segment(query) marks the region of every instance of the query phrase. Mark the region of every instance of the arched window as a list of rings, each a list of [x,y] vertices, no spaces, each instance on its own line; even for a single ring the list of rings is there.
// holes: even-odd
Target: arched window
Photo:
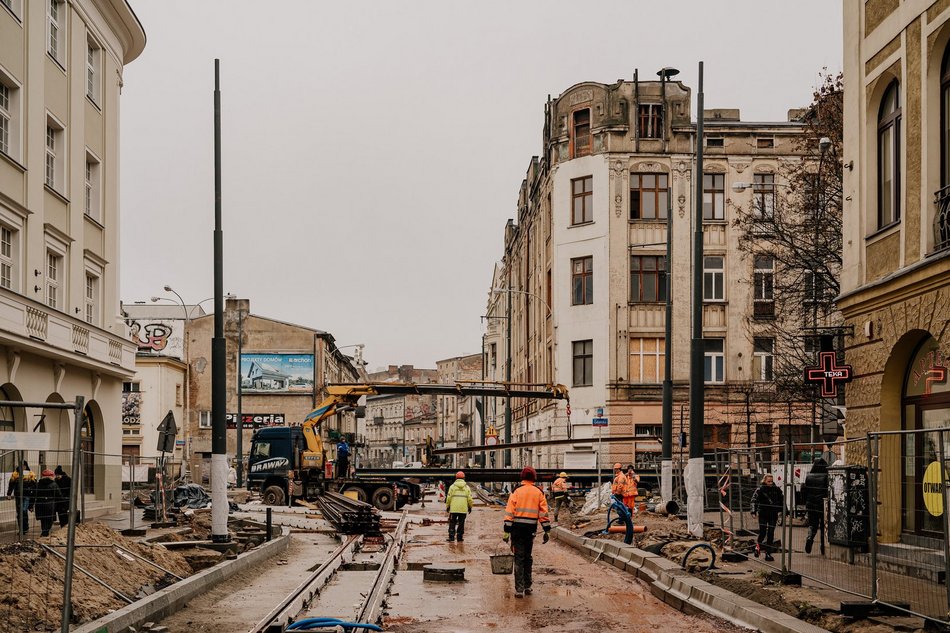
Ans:
[[[950,44],[948,44],[943,57],[941,68],[941,188],[950,186]]]
[[[87,405],[84,411],[80,437],[82,456],[82,478],[83,492],[87,494],[93,494],[95,491],[95,472],[96,468],[95,441],[95,422],[92,408]]]
[[[900,127],[901,113],[899,95],[899,83],[895,80],[888,86],[881,103],[878,118],[878,163],[877,167],[878,183],[878,229],[900,220]]]

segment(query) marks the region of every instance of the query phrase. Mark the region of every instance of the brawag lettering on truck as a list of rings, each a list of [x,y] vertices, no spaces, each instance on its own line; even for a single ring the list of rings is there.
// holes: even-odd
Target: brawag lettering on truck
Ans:
[[[251,472],[258,472],[270,470],[275,470],[288,467],[290,463],[288,459],[284,457],[277,458],[273,458],[258,462],[251,465]]]

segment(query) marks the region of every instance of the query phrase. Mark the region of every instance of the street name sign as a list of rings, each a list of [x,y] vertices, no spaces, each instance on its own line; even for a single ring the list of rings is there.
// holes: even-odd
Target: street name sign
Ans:
[[[599,427],[604,427],[608,426],[608,418],[604,417],[593,417],[592,420],[592,425]]]

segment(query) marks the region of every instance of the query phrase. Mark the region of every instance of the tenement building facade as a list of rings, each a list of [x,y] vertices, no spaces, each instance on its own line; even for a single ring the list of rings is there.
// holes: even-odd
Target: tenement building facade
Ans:
[[[0,3],[0,359],[0,400],[67,403],[82,395],[86,402],[81,431],[84,460],[80,475],[88,515],[118,507],[121,501],[122,385],[134,375],[135,350],[119,313],[119,106],[124,67],[140,55],[147,41],[142,25],[124,0],[7,0]],[[75,427],[70,411],[5,408],[0,411],[0,431],[34,431],[50,433],[50,451],[34,456],[31,469],[54,468],[58,463],[72,471],[69,450]],[[2,477],[8,477],[15,464],[11,458],[0,463]]]
[[[883,541],[945,538],[942,515],[925,502],[928,467],[941,459],[939,435],[924,431],[950,426],[950,385],[947,380],[950,304],[950,3],[946,0],[848,0],[844,1],[845,147],[844,265],[839,306],[853,332],[845,355],[854,368],[855,380],[848,387],[847,436],[858,437],[874,431],[908,433],[881,439],[879,497],[886,501],[881,504],[880,531]],[[864,463],[864,455],[853,455],[853,460]],[[930,483],[943,479],[937,474]]]
[[[694,213],[696,127],[691,117],[690,89],[679,81],[619,81],[610,85],[588,82],[575,85],[545,105],[542,155],[531,159],[518,197],[517,216],[504,227],[504,259],[494,267],[486,314],[486,370],[492,380],[505,380],[508,361],[513,383],[564,383],[570,390],[570,413],[564,402],[512,401],[512,442],[577,438],[577,444],[517,450],[511,461],[546,467],[594,467],[597,434],[637,436],[636,441],[604,444],[602,463],[631,462],[647,469],[657,465],[661,451],[661,383],[664,377],[666,281],[672,275],[672,375],[674,387],[674,437],[687,430],[691,295],[691,245]],[[796,441],[809,440],[811,416],[801,414],[799,403],[775,402],[769,392],[774,356],[783,353],[769,333],[772,293],[770,260],[754,258],[739,248],[742,235],[733,225],[737,213],[756,205],[765,213],[772,209],[786,166],[803,161],[797,149],[804,128],[793,110],[786,121],[753,124],[741,121],[738,110],[706,110],[705,163],[702,177],[704,228],[703,274],[706,400],[706,449],[774,444],[791,434]],[[487,403],[486,416],[504,441],[504,402]],[[667,214],[672,213],[671,266],[666,266]],[[599,431],[592,427],[592,417],[608,418],[608,426]]]

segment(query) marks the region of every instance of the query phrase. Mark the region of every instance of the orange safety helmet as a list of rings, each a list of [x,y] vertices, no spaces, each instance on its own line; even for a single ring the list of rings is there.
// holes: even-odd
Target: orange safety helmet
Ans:
[[[465,475],[463,471],[458,471],[455,476],[456,479],[464,479],[465,477]]]
[[[619,470],[623,468],[621,464],[619,463],[615,463],[613,467],[614,470]]]

